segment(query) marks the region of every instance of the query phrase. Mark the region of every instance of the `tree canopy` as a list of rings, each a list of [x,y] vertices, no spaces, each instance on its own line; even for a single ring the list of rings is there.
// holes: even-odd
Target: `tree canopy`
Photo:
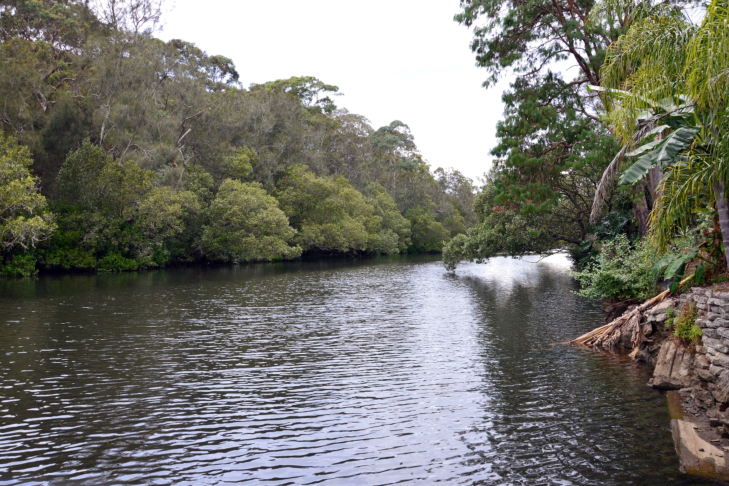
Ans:
[[[38,231],[33,245],[4,247],[1,262],[23,261],[37,269],[131,270],[192,261],[238,262],[294,258],[322,252],[376,254],[439,250],[444,242],[476,221],[473,209],[474,185],[455,170],[433,171],[418,150],[409,127],[399,120],[377,130],[364,118],[334,104],[340,89],[312,76],[297,76],[243,88],[236,65],[225,55],[209,54],[181,38],[164,42],[153,35],[164,8],[159,0],[57,0],[51,1],[17,0],[0,3],[0,127],[13,138],[7,145],[26,154],[26,192],[38,201],[33,217],[47,218],[47,231]],[[422,243],[425,234],[433,241]]]

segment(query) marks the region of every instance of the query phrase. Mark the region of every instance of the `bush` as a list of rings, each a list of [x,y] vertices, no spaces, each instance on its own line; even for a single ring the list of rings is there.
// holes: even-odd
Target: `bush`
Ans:
[[[633,248],[625,235],[618,235],[612,240],[604,243],[601,253],[581,271],[573,274],[583,287],[577,294],[592,299],[606,299],[616,302],[634,299],[645,300],[658,293],[657,278],[651,271],[658,259],[656,253],[649,245],[648,241],[638,241]]]
[[[36,256],[30,252],[25,252],[23,253],[17,253],[7,260],[4,264],[0,262],[0,275],[10,277],[26,277],[35,275],[39,272],[36,268]]]
[[[138,270],[140,266],[139,262],[133,259],[129,259],[117,253],[113,253],[99,260],[97,267],[100,272],[107,272],[112,273]]]
[[[411,222],[412,232],[412,242],[411,249],[415,252],[442,252],[443,246],[449,242],[451,238],[451,234],[440,222],[436,221],[430,211],[421,208],[409,210],[406,215]]]
[[[703,334],[700,328],[696,325],[697,313],[696,303],[686,306],[680,316],[676,317],[674,321],[675,330],[674,328],[673,336],[679,338],[685,342],[694,345],[702,338]]]
[[[378,194],[374,187],[375,198],[366,198],[343,177],[327,178],[317,176],[305,166],[299,165],[290,168],[277,184],[276,196],[283,210],[298,233],[293,241],[307,251],[353,253],[359,252],[398,253],[400,243],[407,243],[408,222],[392,213],[397,210],[393,200],[385,193]]]
[[[209,259],[236,263],[258,261],[267,261],[296,258],[302,253],[298,246],[291,246],[287,243],[297,234],[289,225],[288,219],[278,206],[278,202],[257,183],[243,183],[228,178],[222,185],[209,210],[209,224],[204,228],[202,238],[202,247],[205,254]]]

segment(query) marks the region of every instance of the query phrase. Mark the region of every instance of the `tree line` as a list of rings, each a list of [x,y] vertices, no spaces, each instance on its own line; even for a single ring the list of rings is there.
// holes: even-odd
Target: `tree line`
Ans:
[[[184,40],[161,41],[152,34],[161,14],[161,4],[152,0],[101,0],[96,3],[78,0],[2,0],[0,12],[0,274],[31,275],[40,269],[121,271],[164,266],[178,262],[246,262],[291,259],[306,255],[357,254],[388,254],[441,251],[443,244],[476,223],[474,185],[455,169],[433,171],[418,150],[407,124],[397,121],[375,130],[365,118],[336,105],[339,88],[307,75],[243,88],[231,58],[209,54]]]

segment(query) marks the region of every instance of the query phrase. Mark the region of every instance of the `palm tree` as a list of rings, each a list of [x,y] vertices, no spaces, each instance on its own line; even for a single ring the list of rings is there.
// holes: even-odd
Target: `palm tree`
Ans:
[[[694,24],[673,7],[663,5],[653,8],[650,15],[637,22],[609,48],[602,70],[602,87],[608,122],[618,138],[626,144],[626,149],[638,144],[643,144],[625,156],[641,156],[622,176],[621,183],[635,183],[652,169],[661,171],[665,175],[651,217],[653,239],[664,250],[677,229],[684,228],[702,197],[709,196],[716,202],[725,253],[729,257],[729,205],[725,189],[729,180],[729,12],[726,0],[712,0],[700,25]],[[614,166],[606,171],[618,172]]]

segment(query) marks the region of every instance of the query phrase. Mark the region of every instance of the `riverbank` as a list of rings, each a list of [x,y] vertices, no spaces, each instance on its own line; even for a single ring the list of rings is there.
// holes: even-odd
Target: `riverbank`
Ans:
[[[95,268],[75,268],[41,267],[37,269],[36,273],[25,275],[21,274],[5,275],[0,272],[0,280],[14,280],[20,278],[47,276],[80,275],[98,275],[131,274],[167,270],[205,268],[209,269],[247,267],[264,265],[287,264],[336,261],[356,261],[361,262],[419,257],[441,258],[441,252],[406,252],[389,255],[362,252],[358,253],[323,252],[307,252],[297,258],[271,261],[226,262],[206,260],[200,260],[188,262],[173,262],[163,265],[112,270]]]
[[[669,405],[672,417],[672,428],[677,449],[685,472],[729,481],[729,285],[721,284],[709,287],[694,287],[676,297],[666,299],[644,313],[636,330],[642,337],[636,340],[632,329],[624,329],[618,347],[631,350],[630,356],[637,361],[645,363],[654,369],[648,385],[657,390],[669,390]],[[695,323],[703,334],[699,342],[692,344],[676,338],[671,329],[672,319],[680,314],[695,315]]]

